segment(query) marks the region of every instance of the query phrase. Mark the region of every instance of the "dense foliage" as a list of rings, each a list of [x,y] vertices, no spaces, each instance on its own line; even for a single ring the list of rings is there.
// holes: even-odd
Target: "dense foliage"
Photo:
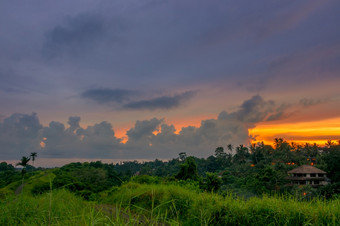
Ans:
[[[54,172],[56,176],[53,181],[53,188],[65,188],[78,194],[82,196],[87,199],[91,199],[95,198],[98,193],[102,191],[106,190],[113,186],[119,186],[122,181],[118,176],[114,168],[114,164],[104,164],[99,161],[95,162],[87,163],[72,163],[64,166]]]
[[[326,225],[338,225],[340,217],[339,201],[340,187],[340,145],[330,141],[322,149],[316,145],[306,144],[302,146],[276,138],[274,147],[261,143],[246,147],[242,145],[235,148],[228,144],[226,152],[223,147],[217,147],[212,155],[206,158],[187,156],[185,152],[181,152],[178,157],[169,161],[131,162],[124,162],[114,165],[100,162],[72,163],[56,169],[38,169],[28,164],[37,154],[32,152],[30,157],[23,157],[19,163],[24,168],[18,169],[4,162],[0,163],[0,225],[71,224],[89,225],[96,224],[114,225],[119,224],[138,224],[157,225],[161,224],[190,225],[214,224],[221,225],[257,225],[262,224],[285,225],[304,225],[309,224]],[[318,188],[313,188],[308,185],[300,186],[288,186],[287,171],[304,164],[313,165],[327,172],[332,183]],[[68,211],[63,215],[63,211]]]

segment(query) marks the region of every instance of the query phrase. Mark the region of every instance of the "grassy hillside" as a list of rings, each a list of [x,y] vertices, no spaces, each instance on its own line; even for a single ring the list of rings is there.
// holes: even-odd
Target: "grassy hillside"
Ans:
[[[275,193],[271,195],[264,193],[253,197],[234,193],[228,188],[220,192],[214,189],[206,189],[206,187],[214,187],[215,179],[220,179],[216,174],[208,173],[202,179],[195,177],[185,180],[177,178],[180,173],[172,177],[162,177],[143,175],[131,177],[123,181],[119,177],[123,174],[117,174],[112,165],[106,165],[99,162],[92,163],[73,163],[57,169],[40,170],[30,171],[25,177],[23,190],[21,178],[17,178],[0,189],[0,225],[157,225],[312,225],[340,225],[340,197],[333,192],[334,196],[327,200],[322,195],[314,198],[301,195],[301,189],[296,191],[296,196],[288,193]],[[187,175],[192,175],[189,165],[184,164],[179,168]],[[268,168],[264,168],[264,176],[272,174],[273,170]],[[228,182],[230,177],[226,177]]]
[[[89,202],[70,192],[62,189],[35,196],[28,194],[6,196],[0,200],[0,225],[120,225],[124,224],[135,225],[141,224],[148,225],[164,223],[170,225],[293,225],[340,225],[340,199],[329,201],[315,200],[310,202],[298,201],[292,198],[276,197],[251,198],[247,200],[236,198],[231,195],[224,197],[215,194],[204,192],[200,192],[193,187],[173,184],[140,184],[131,182],[102,193],[102,200],[95,202]]]
[[[231,194],[224,197],[211,193],[202,192],[173,184],[171,185],[162,184],[152,185],[132,183],[127,183],[111,194],[110,194],[103,200],[108,203],[118,203],[123,206],[150,218],[155,217],[162,219],[166,218],[169,221],[179,222],[184,225],[267,225],[271,224],[276,225],[340,225],[340,199],[329,201],[315,200],[310,202],[302,201],[298,201],[293,198],[277,197],[266,197],[258,198],[254,197],[247,200],[233,197]]]

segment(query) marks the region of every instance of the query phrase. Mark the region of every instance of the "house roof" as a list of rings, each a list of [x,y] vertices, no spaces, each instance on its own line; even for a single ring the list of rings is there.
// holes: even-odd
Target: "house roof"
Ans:
[[[295,173],[315,173],[326,174],[326,172],[315,167],[308,165],[303,165],[287,172],[288,174]]]

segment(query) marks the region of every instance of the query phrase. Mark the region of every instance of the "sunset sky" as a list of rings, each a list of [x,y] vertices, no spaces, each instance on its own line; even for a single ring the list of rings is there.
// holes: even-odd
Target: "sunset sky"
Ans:
[[[281,1],[261,0],[230,1],[182,0],[61,0],[55,1],[37,0],[27,1],[5,0],[0,3],[0,160],[14,160],[35,151],[42,160],[53,162],[62,159],[167,159],[176,157],[180,151],[200,157],[206,157],[214,153],[216,147],[262,141],[272,145],[274,137],[281,137],[289,141],[324,144],[328,139],[340,141],[340,0],[285,0]]]

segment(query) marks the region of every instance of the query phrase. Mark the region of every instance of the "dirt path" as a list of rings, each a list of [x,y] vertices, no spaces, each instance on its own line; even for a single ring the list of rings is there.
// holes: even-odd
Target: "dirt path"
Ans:
[[[19,195],[21,192],[25,184],[20,184],[22,185],[19,185],[15,191],[15,195]]]

